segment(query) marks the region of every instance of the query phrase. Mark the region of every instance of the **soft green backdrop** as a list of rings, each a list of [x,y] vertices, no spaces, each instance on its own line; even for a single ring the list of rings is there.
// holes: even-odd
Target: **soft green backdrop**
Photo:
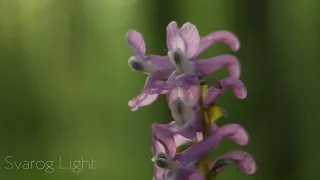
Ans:
[[[227,139],[213,155],[215,156],[231,150],[240,149],[247,150],[255,156],[259,167],[257,174],[252,176],[246,176],[234,167],[230,167],[218,176],[218,180],[312,180],[319,179],[320,145],[319,137],[320,119],[319,111],[320,71],[320,32],[320,0],[113,0],[0,0],[0,155],[1,161],[0,180],[56,180],[60,179],[99,180],[150,180],[152,176],[150,125],[154,122],[169,122],[169,113],[163,97],[151,106],[134,113],[130,112],[127,104],[128,100],[139,94],[145,79],[144,75],[132,72],[126,62],[131,53],[125,39],[126,30],[133,29],[142,32],[146,40],[148,53],[166,54],[165,27],[172,20],[176,20],[181,25],[188,20],[196,25],[202,36],[212,31],[223,29],[232,31],[237,34],[242,44],[241,50],[236,54],[242,62],[243,70],[242,78],[249,90],[248,98],[243,101],[236,100],[229,91],[219,100],[219,104],[229,111],[229,119],[219,121],[219,125],[230,122],[241,123],[251,135],[250,146],[238,147]],[[76,175],[70,171],[57,169],[51,174],[35,170],[7,170],[8,164],[4,159],[11,155],[17,163],[22,160],[53,160],[58,163],[59,157],[76,159],[82,157],[96,160],[96,170],[84,170]],[[223,44],[218,44],[205,53],[204,57],[232,52]],[[222,70],[213,75],[218,78],[226,76],[228,71]]]

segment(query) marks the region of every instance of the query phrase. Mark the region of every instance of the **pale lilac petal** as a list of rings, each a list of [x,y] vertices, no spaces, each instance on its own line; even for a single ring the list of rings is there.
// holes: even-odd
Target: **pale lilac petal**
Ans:
[[[126,34],[127,41],[131,48],[134,54],[138,55],[140,57],[144,55],[146,51],[145,42],[143,36],[138,32],[133,30],[129,30],[131,31],[128,31],[127,36]]]
[[[213,167],[214,165],[218,160],[226,158],[230,158],[234,160],[237,164],[240,170],[247,174],[253,174],[256,172],[257,168],[257,167],[256,163],[254,159],[249,153],[242,151],[232,151],[221,156],[214,161],[211,165]],[[218,169],[217,168],[217,172],[221,172],[225,167],[223,167]]]
[[[203,140],[203,136],[202,132],[197,132],[196,137],[196,138],[198,141],[202,141]],[[218,125],[217,127],[216,123],[212,123],[214,124],[211,124],[211,128],[210,131],[211,133],[218,129]]]
[[[194,107],[198,102],[200,97],[200,86],[198,85],[191,85],[188,89],[184,89],[183,87],[178,86],[172,89],[167,95],[167,99],[168,105],[170,105],[172,101],[178,98],[181,98],[181,100],[184,100],[188,102],[188,106],[190,107]]]
[[[185,89],[181,87],[178,86],[174,88],[167,94],[167,101],[169,106],[171,106],[172,102],[177,99],[179,98],[183,101],[188,101],[187,93]]]
[[[238,79],[233,77],[229,77],[220,81],[220,89],[213,87],[209,88],[207,92],[203,102],[205,107],[206,107],[217,100],[227,89],[231,88],[235,96],[239,99],[245,99],[247,96],[247,89],[241,80]]]
[[[169,71],[173,72],[175,69],[169,57],[170,56],[164,56],[152,55],[148,55],[150,56],[146,56],[146,60],[149,61],[150,61],[159,69],[172,69],[170,70]]]
[[[152,147],[153,155],[155,155],[159,153],[164,153],[172,157],[174,156],[176,149],[176,141],[174,133],[168,130],[168,126],[165,124],[160,124],[154,123],[152,126]],[[164,169],[160,168],[155,164],[154,167],[155,180],[163,180],[164,175],[165,171]]]
[[[157,94],[151,94],[143,93],[141,94],[135,98],[129,101],[128,104],[131,108],[131,111],[136,111],[141,107],[147,106],[151,104],[156,101],[159,95]]]
[[[216,99],[221,96],[222,92],[221,90],[214,87],[212,87],[208,89],[204,99],[203,102],[204,106],[207,107],[214,102],[215,102]]]
[[[205,179],[202,172],[198,171],[190,175],[188,180],[204,180]]]
[[[188,98],[188,103],[190,107],[194,107],[198,102],[200,97],[200,91],[201,91],[200,87],[201,89],[200,85],[196,84],[198,85],[193,85],[188,89],[186,91]]]
[[[163,175],[165,171],[164,169],[160,168],[155,164],[154,165],[154,179],[152,180],[163,180]]]
[[[168,130],[166,125],[165,125],[154,123],[152,126],[152,144],[153,154],[155,155],[161,152],[164,153],[165,153],[172,157],[174,156],[176,150],[176,146],[175,142],[174,135],[171,131]]]
[[[176,32],[173,37],[171,43],[171,47],[174,49],[178,49],[182,51],[183,52],[187,52],[187,45],[185,41],[182,37],[179,32]]]
[[[178,147],[188,142],[191,142],[192,140],[188,138],[184,138],[186,137],[179,135],[181,134],[175,134],[174,137],[176,146]]]
[[[172,43],[173,40],[175,35],[178,31],[179,29],[177,23],[174,21],[173,21],[169,23],[166,29],[167,33],[167,45],[168,51],[169,51],[173,50]]]
[[[187,53],[189,58],[191,58],[195,55],[198,50],[200,40],[200,36],[196,27],[196,26],[188,22],[184,24],[183,25],[179,31],[182,37],[186,43],[187,47]]]
[[[141,107],[149,105],[155,101],[158,97],[158,94],[152,94],[148,92],[152,89],[153,89],[153,84],[155,84],[156,80],[158,77],[158,73],[154,73],[149,76],[148,77],[145,83],[144,88],[141,94],[138,96],[129,101],[128,104],[131,107],[131,111],[136,111]]]
[[[197,63],[196,67],[198,72],[205,76],[210,74],[220,69],[224,66],[228,66],[227,67],[231,76],[234,77],[239,78],[241,74],[241,66],[239,61],[238,58],[232,55],[220,55],[222,56],[218,56],[204,60],[197,61]]]
[[[186,137],[179,134],[175,134],[174,137],[176,146],[178,147],[186,143],[193,141],[192,139],[188,138],[186,138]],[[201,132],[197,132],[196,135],[198,141],[202,140],[202,134]]]
[[[187,45],[185,41],[181,35],[178,28],[177,23],[174,21],[173,21],[169,23],[167,27],[167,45],[168,51],[173,51],[171,50],[178,49],[182,51],[182,52],[186,52],[187,48]]]
[[[139,109],[140,107],[147,106],[151,104],[155,101],[156,101],[160,93],[161,94],[165,94],[171,92],[169,91],[173,88],[172,86],[165,83],[164,81],[160,81],[159,79],[163,78],[168,75],[168,73],[165,68],[164,70],[160,70],[153,73],[148,76],[141,94],[128,102],[128,104],[131,108],[131,111],[135,111]]]
[[[147,106],[151,104],[158,98],[158,94],[151,94],[153,95],[149,94],[148,94],[146,98],[142,101],[140,103],[140,107]]]
[[[195,56],[196,57],[198,57],[200,55],[211,46],[217,43],[222,42],[226,43],[233,51],[238,51],[240,47],[240,43],[238,38],[233,33],[226,31],[218,31],[211,33],[206,36],[200,40],[198,51]]]
[[[220,81],[220,84],[223,89],[230,88],[232,88],[232,90],[235,96],[239,99],[245,99],[247,96],[247,89],[241,80],[237,79],[238,78],[228,77],[230,78],[226,78]]]
[[[239,145],[246,145],[248,142],[248,135],[246,131],[245,131],[243,127],[237,124],[230,124],[223,126],[214,131],[211,135],[207,137],[203,140],[184,151],[176,155],[174,158],[179,161],[182,165],[187,166],[198,161],[211,151],[219,146],[219,145],[223,139],[228,138],[232,139],[234,141]]]
[[[177,134],[179,134],[184,137],[188,139],[194,139],[196,137],[197,129],[196,122],[191,122],[193,123],[189,123],[185,128],[181,129],[182,128],[173,127],[173,124],[171,123],[168,124],[168,129],[174,133]]]
[[[185,76],[181,78],[178,80],[177,81],[177,77],[181,75],[186,75],[184,74],[179,74],[179,72],[175,70],[176,71],[173,71],[166,82],[168,84],[174,86],[180,87],[186,89],[190,88],[190,87],[192,83],[190,83],[187,81],[185,80],[189,77],[187,76]]]

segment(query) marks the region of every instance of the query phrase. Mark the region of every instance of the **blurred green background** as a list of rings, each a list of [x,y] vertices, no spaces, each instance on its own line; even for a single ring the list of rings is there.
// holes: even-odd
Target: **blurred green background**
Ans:
[[[212,155],[217,156],[230,150],[244,149],[253,154],[258,164],[258,173],[248,177],[234,167],[229,167],[218,176],[217,180],[308,180],[320,178],[318,167],[320,160],[319,122],[320,82],[320,42],[320,2],[316,0],[183,0],[11,0],[0,0],[0,152],[1,163],[0,180],[37,179],[55,180],[60,179],[150,180],[153,175],[151,159],[151,132],[150,125],[154,122],[166,123],[171,119],[163,97],[151,106],[143,108],[134,113],[129,111],[127,101],[140,93],[146,76],[133,72],[128,68],[127,61],[131,53],[125,39],[126,30],[134,29],[142,33],[146,41],[149,54],[166,54],[165,29],[169,21],[176,20],[180,26],[185,22],[191,22],[197,26],[202,37],[210,32],[223,29],[234,32],[242,42],[240,51],[236,53],[242,63],[243,69],[242,79],[247,86],[249,92],[247,100],[239,101],[229,92],[219,99],[219,104],[229,112],[229,119],[217,122],[221,124],[236,122],[242,124],[250,134],[251,140],[249,146],[239,147],[228,139]],[[67,164],[70,156],[73,160],[84,158],[88,160],[94,159],[96,169],[85,169],[80,173],[57,169],[52,174],[36,170],[7,170],[10,164],[4,160],[7,156],[12,156],[11,163],[26,160],[53,160],[58,163],[61,156]],[[232,52],[225,44],[216,44],[203,55],[204,58]],[[228,74],[225,69],[213,74],[217,78],[222,78]]]

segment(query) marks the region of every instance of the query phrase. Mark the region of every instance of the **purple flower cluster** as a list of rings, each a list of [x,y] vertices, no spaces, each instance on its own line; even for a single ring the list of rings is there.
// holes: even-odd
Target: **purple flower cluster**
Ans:
[[[160,124],[154,123],[152,126],[152,148],[154,156],[152,160],[154,163],[154,180],[213,180],[217,174],[229,164],[234,163],[244,172],[248,174],[253,174],[256,170],[256,164],[253,158],[249,153],[241,151],[233,151],[221,156],[211,163],[208,156],[212,150],[218,147],[221,141],[226,138],[229,138],[239,145],[246,145],[248,142],[248,135],[244,128],[238,124],[229,124],[219,127],[214,123],[217,119],[226,114],[226,112],[215,104],[216,99],[224,93],[227,89],[231,89],[238,99],[244,99],[247,95],[247,89],[240,79],[240,74],[241,68],[238,59],[232,55],[222,55],[203,60],[197,60],[200,55],[211,46],[219,42],[225,42],[233,51],[237,51],[240,47],[240,43],[237,37],[233,33],[226,31],[217,31],[209,34],[201,39],[195,25],[186,22],[180,29],[174,20],[167,27],[167,45],[168,51],[167,56],[150,55],[146,55],[146,49],[145,42],[142,35],[134,30],[130,30],[127,34],[127,40],[133,52],[133,56],[128,59],[129,67],[135,71],[143,72],[148,75],[145,85],[140,95],[129,101],[129,105],[132,111],[136,111],[141,107],[152,104],[160,95],[166,95],[168,106],[173,117],[173,121],[167,124]],[[203,81],[204,77],[218,70],[225,66],[229,69],[230,76],[219,81],[216,86],[210,86]]]

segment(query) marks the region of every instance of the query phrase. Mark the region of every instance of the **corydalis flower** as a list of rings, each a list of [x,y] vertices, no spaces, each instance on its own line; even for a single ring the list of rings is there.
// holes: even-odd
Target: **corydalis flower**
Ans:
[[[152,130],[152,140],[154,159],[153,157],[155,176],[155,180],[180,180],[190,178],[193,180],[200,180],[196,178],[201,178],[201,173],[196,168],[195,164],[204,156],[214,149],[218,147],[222,140],[226,138],[230,138],[235,141],[239,145],[246,145],[248,142],[248,136],[245,130],[239,124],[230,124],[219,128],[215,128],[212,132],[211,135],[203,139],[200,133],[198,133],[198,142],[180,153],[176,153],[177,147],[184,143],[192,141],[191,139],[187,139],[169,131],[162,125],[154,124]],[[245,157],[242,151],[236,151],[220,157],[217,160],[226,158],[227,157],[235,160],[240,169],[249,174],[254,172],[256,168],[254,160],[247,152]],[[217,172],[221,172],[222,168],[217,169]],[[214,161],[212,164],[213,167],[217,161]]]
[[[144,88],[141,94],[135,98],[129,101],[128,105],[133,109],[130,110],[134,111],[138,109],[139,107],[148,105],[152,103],[157,99],[159,94],[163,94],[167,93],[170,88],[161,79],[169,76],[172,71],[172,64],[167,56],[163,56],[151,55],[147,56],[145,55],[146,51],[145,42],[143,36],[139,33],[131,29],[126,35],[127,41],[131,48],[134,55],[130,57],[128,61],[129,67],[135,71],[141,72],[149,75],[144,86]]]
[[[172,102],[170,106],[172,117],[174,118],[175,122],[175,126],[179,129],[183,129],[187,127],[190,124],[195,121],[196,117],[196,113],[193,111],[192,107],[188,106],[187,102],[182,100],[181,98],[177,98]]]
[[[199,55],[207,49],[211,45],[216,43],[220,41],[225,42],[235,51],[239,50],[240,44],[236,36],[229,32],[225,31],[220,31],[212,33],[201,39],[200,38],[197,28],[191,23],[186,23],[179,29],[176,22],[174,21],[167,26],[167,42],[168,54],[170,58],[176,69],[169,78],[175,80],[182,78],[186,76],[199,75],[204,76],[209,74],[221,68],[225,65],[227,65],[232,77],[240,78],[240,64],[237,58],[230,55],[226,55],[206,60],[200,61],[196,61]]]
[[[201,54],[205,49],[209,47],[210,43],[217,42],[218,38],[225,39],[217,35],[220,34],[225,36],[228,35],[232,41],[226,41],[233,50],[238,50],[240,46],[238,39],[231,33],[224,31],[213,33],[200,40],[199,34],[195,26],[190,23],[186,23],[179,29],[176,22],[171,22],[167,28],[167,45],[169,50],[168,54],[176,69],[170,76],[168,82],[170,84],[189,88],[194,82],[194,80],[207,75],[221,68],[225,65],[227,65],[231,75],[230,77],[220,81],[221,89],[213,87],[207,91],[206,106],[208,105],[218,98],[226,89],[231,87],[236,97],[240,99],[246,98],[247,94],[246,88],[240,79],[240,64],[236,57],[229,55],[224,55],[204,60],[196,61],[197,56]]]
[[[185,89],[178,86],[174,88],[168,93],[167,97],[167,101],[174,121],[168,124],[168,129],[173,132],[178,133],[183,136],[189,138],[194,138],[199,126],[199,113],[198,115],[199,110],[197,105],[200,97],[200,85],[195,85],[188,89]]]
[[[196,58],[212,45],[219,42],[223,42],[229,45],[232,50],[236,51],[240,48],[240,44],[238,38],[230,32],[226,31],[217,31],[209,34],[201,39],[195,26],[190,23],[186,23],[179,29],[176,22],[171,22],[167,27],[167,38],[168,56],[157,56],[155,55],[145,56],[146,49],[144,40],[141,34],[135,31],[129,31],[127,35],[127,40],[134,54],[129,60],[130,67],[136,71],[150,74],[148,77],[142,93],[128,103],[132,111],[136,111],[140,107],[146,106],[151,104],[158,98],[159,94],[165,94],[169,93],[172,86],[167,84],[177,85],[189,88],[197,80],[198,76],[206,76],[226,65],[228,68],[232,76],[237,78],[240,77],[240,64],[237,58],[231,55],[223,55],[208,59],[195,62]],[[196,75],[197,77],[181,81],[175,81],[186,76],[191,76]],[[169,82],[160,81],[164,78],[169,78]]]

